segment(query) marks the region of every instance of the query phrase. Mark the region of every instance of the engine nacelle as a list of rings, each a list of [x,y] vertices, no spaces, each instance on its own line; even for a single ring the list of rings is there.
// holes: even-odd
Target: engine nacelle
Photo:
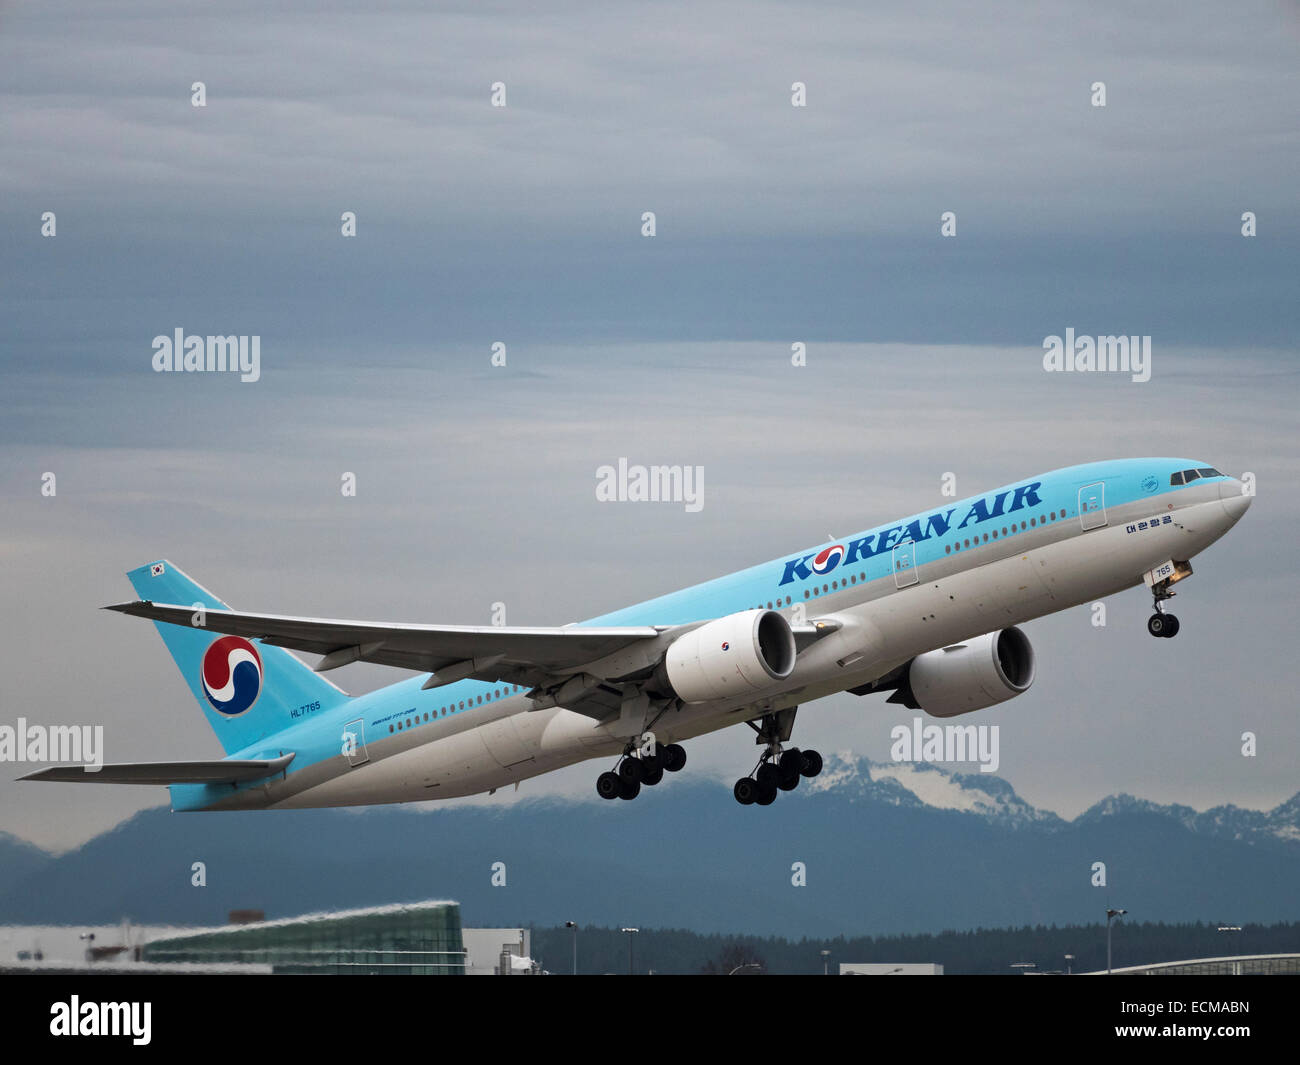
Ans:
[[[908,674],[908,685],[916,703],[928,714],[938,717],[950,717],[985,708],[1015,697],[1029,688],[1035,676],[1035,658],[1031,644],[1020,628],[1010,627],[963,643],[925,653],[911,661]]]
[[[794,669],[797,653],[794,636],[784,616],[772,610],[754,609],[726,616],[707,623],[679,637],[670,644],[656,678],[686,703],[697,703],[745,696],[770,688],[790,676]]]

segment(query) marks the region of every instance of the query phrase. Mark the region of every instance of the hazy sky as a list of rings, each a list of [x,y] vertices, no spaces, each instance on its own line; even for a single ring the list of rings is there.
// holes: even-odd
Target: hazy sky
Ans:
[[[410,621],[484,624],[499,600],[512,624],[562,624],[931,506],[948,470],[964,496],[1061,465],[1120,455],[1183,455],[1258,477],[1259,499],[1237,529],[1200,559],[1175,604],[1183,626],[1176,641],[1150,640],[1144,591],[1115,597],[1103,630],[1083,607],[1026,626],[1040,657],[1033,690],[978,719],[1002,725],[1001,772],[1028,800],[1069,817],[1111,791],[1188,804],[1270,807],[1298,790],[1293,529],[1297,520],[1298,122],[1296,5],[919,5],[881,12],[851,4],[443,5],[334,5],[11,3],[0,10],[0,360],[0,583],[6,605],[0,722],[104,723],[109,760],[211,758],[219,749],[150,625],[95,609],[131,597],[124,570],[166,556],[241,609]],[[25,766],[0,772],[0,828],[49,846],[71,846],[166,792],[11,783]],[[261,336],[261,381],[152,373],[151,339],[176,329]],[[1042,339],[1066,331],[1152,335],[1153,380],[1043,373]],[[618,460],[705,466],[705,509],[596,501],[595,469]],[[889,726],[912,715],[846,694],[800,710],[799,742],[887,758]],[[734,779],[753,764],[752,736],[737,729],[692,742],[690,771]],[[594,801],[595,763],[523,785],[519,798],[560,790]],[[393,671],[353,666],[333,676],[354,692],[397,678]],[[1259,757],[1239,755],[1244,729],[1259,733]],[[358,236],[340,236],[341,212],[356,211]],[[344,470],[358,474],[356,499],[338,492]],[[940,237],[941,212],[957,213],[957,236]],[[792,82],[807,83],[807,108],[791,107]],[[792,342],[808,343],[808,366],[791,366]],[[42,472],[57,473],[57,497],[40,496]],[[191,107],[192,82],[206,83],[207,107]],[[488,363],[494,341],[507,344],[507,366]],[[657,236],[641,236],[642,212],[656,212]],[[1241,236],[1243,211],[1256,214],[1258,236]],[[45,211],[56,213],[57,237],[40,236]],[[1106,107],[1090,106],[1095,81],[1106,83]]]

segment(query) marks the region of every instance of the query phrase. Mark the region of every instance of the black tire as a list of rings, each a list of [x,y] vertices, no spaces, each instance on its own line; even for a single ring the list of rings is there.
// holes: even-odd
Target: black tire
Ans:
[[[687,755],[683,747],[677,744],[670,744],[662,748],[662,754],[665,760],[664,765],[665,770],[669,772],[678,772],[685,767]]]
[[[663,767],[664,763],[664,759],[663,755],[664,749],[663,745],[656,744],[652,755],[643,755],[639,758],[643,768],[643,776],[648,776],[654,769]]]
[[[804,777],[816,777],[822,770],[823,764],[822,756],[816,750],[805,750],[800,752],[802,763],[800,771]]]
[[[620,793],[620,798],[626,800],[631,800],[636,798],[640,791],[640,782],[630,782],[624,779],[621,782],[622,789]]]
[[[752,778],[746,777],[738,780],[733,789],[733,795],[741,805],[751,805],[756,801],[758,793],[757,783]]]
[[[1159,613],[1155,613],[1148,619],[1148,630],[1151,636],[1159,638],[1164,637],[1167,633],[1168,626],[1166,616]]]
[[[618,774],[624,782],[639,785],[645,776],[642,764],[638,759],[631,757],[625,757],[619,765]]]
[[[597,791],[601,798],[611,800],[619,797],[622,791],[622,781],[618,774],[611,772],[606,772],[599,775],[596,785]]]
[[[646,786],[654,786],[661,782],[664,776],[665,770],[661,765],[657,765],[652,769],[644,771],[642,783]]]
[[[797,749],[790,749],[783,752],[778,763],[780,769],[783,775],[796,774],[801,770],[802,760],[801,752]]]
[[[769,762],[765,762],[757,771],[755,775],[760,791],[771,790],[775,791],[781,781],[781,773],[778,767]]]
[[[1178,618],[1170,614],[1165,615],[1166,625],[1166,631],[1164,635],[1168,638],[1172,638],[1178,634],[1180,628],[1180,624]]]
[[[758,796],[755,801],[759,805],[766,806],[772,804],[775,800],[778,793],[776,788],[770,789],[761,789]]]

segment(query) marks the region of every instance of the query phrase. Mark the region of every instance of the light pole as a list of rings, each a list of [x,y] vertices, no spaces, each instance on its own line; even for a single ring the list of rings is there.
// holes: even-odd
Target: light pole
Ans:
[[[565,927],[572,930],[572,975],[577,975],[577,931],[578,927],[576,923],[572,921],[566,921]]]
[[[1120,909],[1109,909],[1106,911],[1107,919],[1107,973],[1111,976],[1112,969],[1111,946],[1111,936],[1112,920],[1126,914],[1128,910]]]
[[[1067,975],[1072,974],[1072,962],[1075,957],[1073,954],[1065,954],[1064,958],[1067,962]]]
[[[629,952],[629,975],[634,975],[634,935],[639,932],[639,928],[631,927],[625,927],[620,930],[628,934]]]
[[[823,975],[828,975],[828,959],[831,953],[828,949],[824,949],[819,952],[823,959],[823,964],[824,970]]]
[[[1216,930],[1221,933],[1237,933],[1237,936],[1233,937],[1233,949],[1238,956],[1241,956],[1240,935],[1242,931],[1242,926],[1238,926],[1220,925]],[[1240,975],[1242,970],[1242,962],[1238,960],[1231,962],[1232,972],[1233,975]]]

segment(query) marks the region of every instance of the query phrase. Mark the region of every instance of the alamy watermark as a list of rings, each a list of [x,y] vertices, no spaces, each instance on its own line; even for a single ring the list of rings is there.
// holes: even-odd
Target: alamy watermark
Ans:
[[[1151,378],[1151,336],[1076,336],[1073,327],[1066,329],[1064,337],[1056,335],[1046,336],[1042,344],[1045,353],[1042,362],[1044,370],[1051,372],[1117,372],[1130,373],[1132,382],[1145,383]]]
[[[596,499],[602,502],[679,502],[685,504],[684,509],[691,513],[702,511],[704,492],[704,466],[649,466],[629,464],[626,457],[619,457],[616,466],[602,465],[596,469]]]
[[[999,750],[999,725],[924,725],[922,717],[914,717],[910,726],[899,723],[891,729],[891,758],[896,762],[978,762],[981,772],[995,773],[1000,765]]]
[[[87,771],[96,771],[103,766],[103,726],[45,725],[29,725],[25,718],[19,716],[15,726],[0,725],[0,762],[66,762],[83,763],[94,768]]]
[[[178,326],[172,336],[158,335],[153,340],[152,368],[156,372],[239,372],[241,382],[256,382],[260,377],[260,335],[188,335]]]
[[[151,1002],[121,1001],[117,1002],[81,1001],[78,995],[72,995],[69,1001],[55,1001],[50,1008],[51,1018],[49,1028],[51,1036],[95,1036],[130,1037],[134,1045],[148,1045],[151,1040]]]

